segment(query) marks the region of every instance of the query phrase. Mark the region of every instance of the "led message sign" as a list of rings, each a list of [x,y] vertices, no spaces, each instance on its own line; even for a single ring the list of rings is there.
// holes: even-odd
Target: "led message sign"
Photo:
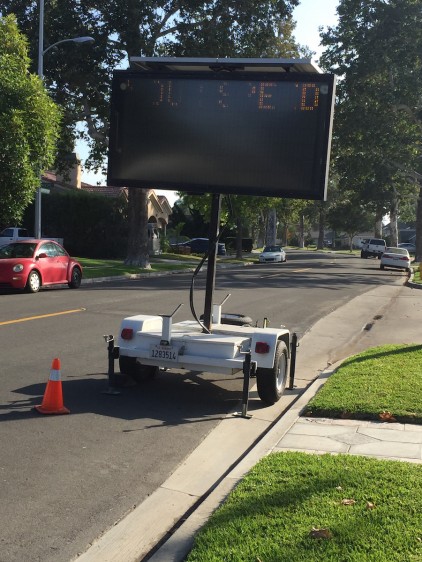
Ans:
[[[162,72],[116,71],[113,80],[108,176],[108,185],[131,187],[141,187],[199,192],[227,193],[313,199],[325,199],[331,133],[334,89],[334,76],[315,73],[228,73]]]

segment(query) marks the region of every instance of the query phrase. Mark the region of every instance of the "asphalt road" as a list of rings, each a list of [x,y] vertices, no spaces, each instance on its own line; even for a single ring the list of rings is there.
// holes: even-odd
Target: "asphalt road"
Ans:
[[[189,274],[179,274],[132,281],[117,281],[84,286],[75,292],[62,287],[45,290],[36,295],[0,293],[1,364],[0,381],[0,479],[0,562],[16,562],[24,560],[51,562],[71,560],[103,532],[150,495],[241,399],[242,376],[228,377],[210,374],[163,372],[154,380],[144,385],[124,388],[119,396],[107,396],[107,352],[103,334],[117,335],[121,318],[139,313],[168,314],[184,302],[174,321],[189,318]],[[231,296],[223,311],[247,314],[260,324],[267,317],[273,326],[284,324],[301,337],[316,321],[354,297],[380,284],[403,282],[403,273],[391,271],[379,271],[379,261],[311,252],[289,252],[287,263],[218,270],[214,302],[221,302],[229,292]],[[42,416],[33,411],[33,406],[41,403],[53,357],[60,357],[64,402],[71,411],[69,416]],[[199,314],[203,310],[205,278],[196,281],[195,305]]]

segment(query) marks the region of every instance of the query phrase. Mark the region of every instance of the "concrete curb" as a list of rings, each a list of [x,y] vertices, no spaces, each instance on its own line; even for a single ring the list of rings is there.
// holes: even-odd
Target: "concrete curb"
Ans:
[[[328,379],[338,368],[343,361],[339,361],[337,364],[322,372],[319,376],[300,397],[296,402],[280,419],[273,427],[257,444],[232,470],[171,536],[155,554],[150,558],[148,562],[183,562],[193,545],[195,536],[216,509],[222,504],[233,489],[257,463],[260,459],[274,451],[278,443],[300,417],[309,402]]]
[[[405,284],[409,287],[411,288],[418,289],[422,289],[422,284],[416,283],[413,282],[414,276],[414,272],[413,268],[411,268],[411,272],[409,277]]]
[[[413,289],[422,289],[422,284],[412,282],[411,280],[410,280],[406,282],[406,286]]]

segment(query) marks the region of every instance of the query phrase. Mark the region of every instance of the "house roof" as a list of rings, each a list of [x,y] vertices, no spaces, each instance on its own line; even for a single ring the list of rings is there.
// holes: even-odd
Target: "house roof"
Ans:
[[[106,186],[95,186],[82,182],[81,185],[81,190],[85,192],[93,193],[101,195],[108,198],[117,198],[123,195],[127,200],[128,196],[127,188],[122,187]]]
[[[82,181],[80,188],[74,186],[59,180],[54,172],[47,171],[42,174],[42,180],[46,183],[52,184],[57,191],[80,189],[81,191],[100,195],[109,198],[117,198],[123,196],[127,201],[128,197],[128,188],[124,187],[106,186],[107,185],[96,186]],[[167,217],[172,213],[172,209],[165,195],[157,195],[155,191],[152,188],[149,192],[149,201],[157,213]]]

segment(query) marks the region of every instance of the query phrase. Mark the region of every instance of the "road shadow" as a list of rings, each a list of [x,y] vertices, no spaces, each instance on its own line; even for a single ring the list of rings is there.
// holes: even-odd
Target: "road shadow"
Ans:
[[[121,394],[108,394],[111,387],[106,373],[92,373],[83,378],[62,381],[62,390],[63,402],[73,415],[90,413],[102,416],[130,420],[149,420],[149,426],[176,425],[197,422],[202,418],[207,421],[211,419],[222,419],[234,409],[240,408],[242,398],[243,378],[242,373],[232,377],[218,376],[209,373],[160,371],[158,375],[150,380],[127,386],[127,380],[116,374],[117,384],[111,388]],[[11,390],[18,398],[0,405],[0,421],[23,420],[41,416],[33,407],[41,404],[47,383],[37,383]],[[258,407],[262,408],[262,402],[250,398],[250,408]],[[255,379],[251,379],[251,387],[255,383]],[[43,417],[56,417],[52,415]]]

